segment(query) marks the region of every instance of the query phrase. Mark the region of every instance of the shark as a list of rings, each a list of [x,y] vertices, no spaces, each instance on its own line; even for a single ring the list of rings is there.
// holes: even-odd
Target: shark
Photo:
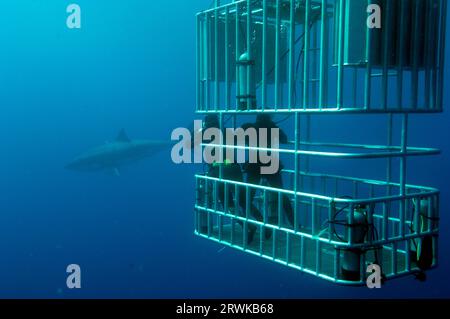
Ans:
[[[137,162],[150,157],[160,152],[172,144],[171,142],[144,140],[133,140],[129,138],[125,130],[121,129],[115,140],[93,148],[85,152],[78,156],[64,167],[68,170],[82,172],[105,172],[110,173],[116,176],[120,176],[120,168],[124,166]]]

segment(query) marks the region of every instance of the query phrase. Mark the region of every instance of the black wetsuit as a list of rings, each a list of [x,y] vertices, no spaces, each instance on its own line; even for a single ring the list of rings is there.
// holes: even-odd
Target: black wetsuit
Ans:
[[[261,168],[265,166],[265,165],[258,161],[257,163],[246,163],[244,166],[244,170],[247,175],[247,182],[255,185],[259,185],[262,178],[266,180],[269,187],[283,189],[282,173],[283,167],[281,161],[280,163],[278,171],[273,174],[261,175]],[[260,128],[266,128],[268,131],[268,135],[267,148],[271,148],[271,128],[280,128],[273,121],[269,120],[259,121],[253,124],[246,124],[242,127],[245,129],[251,127],[255,128],[258,133]],[[282,205],[285,215],[291,226],[294,226],[294,215],[292,205],[290,199],[286,194],[282,194],[281,198],[282,200]],[[279,132],[279,138],[280,144],[288,144],[288,138],[285,132],[280,129]],[[252,201],[256,194],[256,190],[252,189],[250,198]],[[278,208],[278,195],[274,201],[274,206]],[[278,214],[276,218],[276,223],[278,223]]]

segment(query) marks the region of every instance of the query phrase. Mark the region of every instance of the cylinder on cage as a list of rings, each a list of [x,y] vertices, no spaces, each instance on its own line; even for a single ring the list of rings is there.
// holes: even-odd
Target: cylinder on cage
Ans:
[[[430,231],[435,229],[438,218],[437,217],[429,199],[425,198],[413,199],[414,217],[412,229],[415,234]],[[412,262],[416,262],[418,267],[422,270],[428,270],[433,264],[434,255],[433,252],[433,238],[430,234],[422,238],[414,239],[411,247],[410,256]]]
[[[361,255],[365,252],[358,248],[351,248],[344,251],[343,256],[342,275],[344,280],[353,281],[359,281],[361,278]],[[365,205],[361,205],[357,207],[353,211],[348,213],[353,214],[353,223],[346,226],[348,227],[352,227],[353,230],[351,235],[352,243],[357,244],[361,244],[365,242],[365,240],[368,228],[367,209]]]
[[[238,101],[238,105],[240,110],[249,110],[256,109],[256,94],[255,71],[255,61],[250,59],[247,51],[240,56],[238,62],[239,78],[238,93],[237,97]]]

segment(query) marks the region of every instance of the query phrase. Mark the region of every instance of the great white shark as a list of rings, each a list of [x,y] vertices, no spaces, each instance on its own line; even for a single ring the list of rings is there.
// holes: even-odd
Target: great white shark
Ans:
[[[104,171],[119,176],[121,167],[141,160],[152,156],[171,145],[171,142],[166,142],[146,140],[131,140],[123,129],[122,129],[115,140],[112,142],[107,142],[103,145],[93,148],[78,156],[66,166],[66,169],[75,171],[86,172],[97,172]]]

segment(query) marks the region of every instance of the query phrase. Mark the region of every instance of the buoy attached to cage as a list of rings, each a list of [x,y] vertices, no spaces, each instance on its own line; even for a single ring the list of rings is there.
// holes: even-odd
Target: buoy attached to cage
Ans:
[[[413,206],[416,218],[412,225],[414,233],[419,233],[435,229],[436,223],[438,222],[438,218],[436,217],[434,208],[431,204],[430,199],[422,198],[413,200]],[[413,240],[413,244],[410,251],[411,261],[416,262],[418,267],[422,270],[426,270],[432,268],[434,256],[433,249],[433,236],[427,235],[425,237]]]
[[[341,269],[342,273],[343,279],[349,281],[361,281],[361,257],[364,251],[358,248],[344,250],[343,256],[343,264]],[[352,227],[352,234],[351,236],[353,244],[360,244],[364,243],[368,228],[367,209],[365,205],[360,205],[355,208],[353,212],[353,222],[346,227]]]
[[[244,52],[239,58],[238,63],[239,77],[238,93],[237,98],[238,102],[238,106],[240,110],[251,110],[256,109],[256,90],[254,70],[255,66],[255,61],[250,59],[248,52]]]

